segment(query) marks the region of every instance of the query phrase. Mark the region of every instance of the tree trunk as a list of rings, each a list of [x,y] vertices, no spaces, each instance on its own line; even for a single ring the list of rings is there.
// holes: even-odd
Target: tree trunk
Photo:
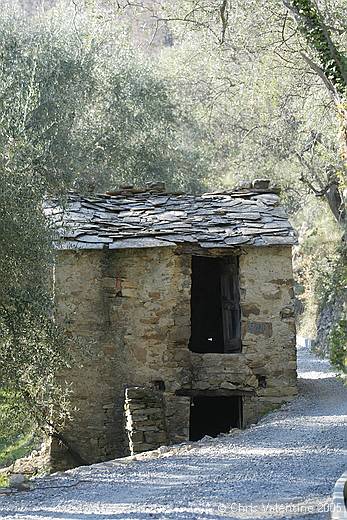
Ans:
[[[342,242],[342,251],[345,257],[347,255],[347,223],[346,200],[346,190],[343,190],[344,185],[347,185],[346,173],[347,169],[347,101],[345,101],[337,106],[338,111],[340,118],[340,128],[341,150],[342,155],[346,170],[343,172],[342,187],[339,191],[340,205],[340,222],[343,229]],[[334,195],[333,198],[337,198]],[[328,201],[330,206],[329,199]]]

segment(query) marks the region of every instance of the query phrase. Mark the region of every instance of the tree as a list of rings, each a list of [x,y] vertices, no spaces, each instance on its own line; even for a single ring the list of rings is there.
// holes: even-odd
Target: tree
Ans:
[[[331,31],[333,30],[339,34],[345,32],[347,28],[346,18],[338,18],[337,23],[334,27],[330,28],[315,0],[283,0],[284,5],[294,17],[300,32],[306,42],[308,50],[313,51],[313,59],[305,52],[301,52],[302,57],[314,72],[323,82],[335,104],[340,123],[340,135],[343,160],[347,166],[347,56],[339,48],[339,43],[334,43]],[[345,230],[347,225],[347,216],[344,198],[342,191],[346,186],[346,171],[341,172],[329,171],[327,182],[323,189],[316,189],[310,182],[311,189],[319,196],[325,196],[333,215]],[[311,148],[315,146],[319,136],[315,134],[312,138]],[[304,156],[300,156],[300,160],[305,164]]]
[[[187,65],[176,79],[183,102],[192,103],[206,127],[214,146],[214,160],[224,174],[224,183],[233,183],[235,179],[264,176],[278,182],[284,188],[283,197],[300,235],[300,246],[295,255],[296,277],[305,284],[306,330],[308,335],[315,335],[314,320],[328,300],[335,308],[334,316],[338,315],[338,286],[326,282],[343,269],[343,259],[336,250],[346,227],[345,206],[343,191],[346,186],[344,156],[340,152],[340,112],[345,92],[339,77],[335,78],[338,88],[324,80],[324,75],[335,74],[334,67],[329,61],[321,62],[319,50],[310,44],[309,36],[314,28],[310,26],[305,33],[299,30],[298,19],[291,18],[289,10],[282,0],[216,1],[185,0],[179,3],[168,0],[162,2],[119,0],[118,11],[133,9],[152,31],[149,42],[154,41],[161,28],[167,27],[173,37],[174,47],[161,50],[168,65],[174,61]],[[345,63],[342,50],[346,47],[346,12],[344,3],[339,0],[321,1],[319,3],[325,27],[332,33],[335,49],[329,48],[341,63]],[[323,211],[325,203],[331,211]],[[325,286],[324,298],[320,289]]]
[[[210,37],[210,47],[208,51],[216,59],[218,46],[225,60],[229,60],[229,87],[227,80],[225,85],[231,103],[243,104],[247,89],[253,92],[255,74],[253,69],[262,70],[264,81],[271,82],[275,68],[280,79],[297,76],[301,78],[302,87],[295,94],[303,100],[311,98],[311,102],[317,106],[312,94],[315,83],[312,79],[312,73],[323,81],[333,99],[339,115],[343,150],[342,159],[346,155],[346,57],[340,49],[344,46],[347,23],[343,4],[338,1],[324,2],[325,10],[323,15],[315,0],[253,0],[249,2],[222,0],[217,2],[194,0],[186,0],[178,4],[174,2],[133,2],[129,0],[119,0],[118,10],[134,9],[143,18],[156,21],[151,24],[155,35],[164,24],[173,32],[176,43],[180,45],[187,33],[203,32]],[[320,164],[321,156],[330,155],[331,143],[325,143],[324,135],[317,129],[309,128],[306,138],[298,142],[296,150],[291,145],[286,151],[297,162],[301,172],[300,179],[315,196],[325,198],[336,220],[343,230],[346,226],[346,213],[343,191],[346,186],[344,162],[333,159],[332,164]],[[301,114],[298,102],[295,108],[291,102],[292,118],[297,121],[292,124],[293,136],[297,136],[297,130],[306,114]],[[259,125],[255,123],[243,132],[248,135],[248,144],[258,133]],[[244,73],[241,80],[244,88],[240,98],[238,94],[238,79]],[[271,138],[268,127],[262,133],[265,141]],[[257,146],[259,159],[263,157],[261,147]],[[289,13],[293,13],[295,24],[291,23]],[[321,105],[326,112],[327,100]],[[256,61],[261,62],[261,68],[257,66]],[[335,43],[331,36],[334,31]],[[318,158],[313,157],[317,152]]]
[[[62,168],[52,158],[58,149],[63,151],[66,140],[66,130],[72,119],[68,106],[64,111],[63,96],[72,90],[71,77],[74,63],[53,50],[53,44],[34,28],[30,29],[18,11],[3,12],[3,22],[0,32],[0,54],[1,58],[0,79],[0,227],[0,378],[2,399],[8,400],[12,426],[16,424],[19,432],[23,426],[23,421],[35,423],[47,431],[52,420],[58,430],[68,411],[66,404],[68,389],[55,383],[54,373],[69,362],[66,353],[67,341],[52,319],[53,303],[50,286],[53,262],[51,247],[52,234],[41,210],[43,198],[50,193],[63,190],[70,182],[70,172],[64,170],[64,154],[61,155]]]
[[[64,2],[51,11],[26,17],[16,5],[3,2],[2,24],[0,28],[0,336],[0,381],[3,399],[7,399],[13,418],[17,415],[19,429],[24,416],[29,417],[47,431],[53,424],[56,436],[68,413],[69,388],[58,384],[55,374],[69,363],[69,340],[54,323],[54,305],[51,283],[54,255],[52,241],[54,234],[42,212],[44,198],[58,195],[63,201],[68,189],[83,191],[111,189],[116,183],[166,180],[171,188],[201,189],[207,175],[209,160],[198,146],[195,150],[194,141],[200,130],[198,120],[186,125],[188,117],[172,99],[170,87],[153,64],[132,46],[123,27],[117,31],[106,25],[101,29],[92,17],[85,13],[77,19],[73,4]]]

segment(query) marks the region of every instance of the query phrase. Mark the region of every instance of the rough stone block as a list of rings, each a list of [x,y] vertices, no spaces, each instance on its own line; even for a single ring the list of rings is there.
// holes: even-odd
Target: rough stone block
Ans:
[[[254,335],[262,335],[266,337],[266,338],[270,338],[272,335],[272,323],[270,322],[248,322],[247,327],[247,332]]]
[[[256,189],[268,189],[270,185],[270,180],[266,179],[254,179],[252,183],[252,187]]]
[[[163,444],[167,442],[167,435],[163,432],[148,432],[146,431],[144,435],[146,443],[151,444],[156,448]]]
[[[141,431],[132,431],[130,435],[130,440],[131,438],[132,443],[142,443],[144,440],[144,433]]]

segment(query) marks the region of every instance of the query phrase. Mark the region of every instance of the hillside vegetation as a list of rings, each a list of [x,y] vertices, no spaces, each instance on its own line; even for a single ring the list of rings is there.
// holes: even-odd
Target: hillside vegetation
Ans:
[[[0,433],[0,447],[23,439],[33,429],[56,434],[69,413],[69,387],[57,385],[53,373],[75,361],[68,356],[68,340],[52,320],[53,308],[50,280],[52,265],[51,232],[41,212],[42,199],[53,194],[63,198],[70,189],[82,192],[103,191],[123,183],[141,185],[149,181],[165,181],[168,188],[197,192],[231,186],[242,179],[269,178],[281,186],[283,201],[300,236],[294,259],[297,283],[299,333],[313,338],[318,333],[317,350],[328,356],[339,370],[345,370],[346,346],[346,212],[345,208],[347,141],[347,14],[343,0],[285,0],[219,1],[150,2],[73,0],[20,2],[1,0],[0,51],[0,328],[1,429],[8,422],[15,433]]]

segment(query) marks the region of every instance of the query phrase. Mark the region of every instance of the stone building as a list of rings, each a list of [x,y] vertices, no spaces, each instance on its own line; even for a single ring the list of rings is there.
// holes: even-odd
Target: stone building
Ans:
[[[159,185],[142,190],[129,187],[105,195],[81,196],[71,193],[63,210],[57,201],[50,201],[45,210],[59,230],[54,280],[57,318],[73,341],[75,362],[72,367],[60,376],[72,385],[73,418],[62,433],[66,444],[87,463],[115,458],[170,444],[245,427],[296,394],[296,359],[291,246],[295,243],[295,234],[279,204],[278,190],[269,188],[269,181],[255,181],[236,190],[195,196],[178,193],[165,193]],[[76,461],[67,461],[68,449],[54,441],[51,450],[52,458],[73,465]]]

